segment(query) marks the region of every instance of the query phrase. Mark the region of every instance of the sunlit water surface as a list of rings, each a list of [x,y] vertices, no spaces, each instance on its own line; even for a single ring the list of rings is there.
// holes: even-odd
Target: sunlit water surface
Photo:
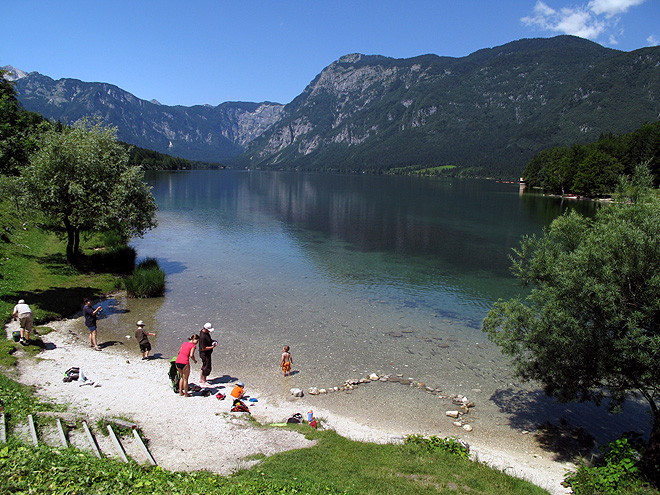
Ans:
[[[649,422],[641,407],[631,406],[622,422],[612,422],[603,411],[582,405],[559,406],[544,398],[538,388],[517,383],[508,372],[508,361],[480,330],[481,322],[494,301],[522,293],[511,274],[509,256],[523,235],[537,234],[568,206],[591,215],[594,205],[521,192],[518,185],[481,180],[445,180],[402,177],[232,171],[155,172],[147,175],[159,207],[158,227],[133,243],[139,258],[155,257],[168,276],[166,297],[153,300],[112,299],[106,303],[105,317],[99,323],[100,339],[120,342],[137,356],[137,344],[125,336],[132,335],[135,321],[142,318],[157,335],[151,339],[157,357],[169,360],[188,336],[197,332],[207,320],[214,324],[220,345],[213,355],[213,376],[237,377],[261,394],[287,399],[290,387],[333,387],[370,373],[385,374],[418,380],[447,394],[463,394],[478,405],[469,415],[476,436],[532,429],[541,422],[567,416],[576,425],[588,423],[592,434],[603,437]],[[424,431],[437,434],[458,434],[444,411],[456,407],[432,394],[400,384],[379,382],[361,386],[350,394],[329,394],[312,399],[317,406],[390,431]],[[282,345],[292,346],[294,376],[284,379],[278,367]]]

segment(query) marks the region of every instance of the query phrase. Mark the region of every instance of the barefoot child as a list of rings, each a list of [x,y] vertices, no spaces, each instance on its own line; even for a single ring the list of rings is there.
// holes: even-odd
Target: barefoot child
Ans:
[[[151,332],[147,332],[144,328],[145,324],[141,319],[137,323],[137,328],[135,332],[135,337],[138,341],[139,346],[142,357],[143,360],[147,360],[149,356],[149,352],[151,351],[151,345],[148,336],[156,336],[156,334]]]
[[[289,351],[290,347],[286,344],[283,348],[283,352],[281,360],[281,366],[284,376],[289,376],[291,369],[291,365],[293,364],[293,360],[291,355]]]

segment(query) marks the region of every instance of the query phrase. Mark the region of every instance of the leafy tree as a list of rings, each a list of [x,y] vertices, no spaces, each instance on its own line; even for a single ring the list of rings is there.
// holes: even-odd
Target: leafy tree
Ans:
[[[143,171],[138,167],[129,165],[129,152],[116,138],[116,128],[103,126],[99,120],[82,119],[73,126],[47,130],[42,136],[39,150],[32,155],[28,166],[23,169],[21,175],[22,185],[27,203],[41,212],[48,221],[47,227],[56,230],[63,226],[67,236],[67,259],[71,264],[78,257],[80,233],[86,231],[99,231],[116,230],[126,238],[142,235],[155,225],[156,204],[149,188],[143,180]]]
[[[29,153],[36,148],[36,130],[41,125],[47,125],[41,116],[35,113],[25,111],[17,100],[13,84],[4,78],[6,71],[0,69],[0,173],[16,175],[21,167],[27,162]]]
[[[579,163],[573,180],[572,191],[578,194],[596,195],[597,196],[611,193],[615,188],[620,176],[623,171],[623,165],[616,159],[599,149],[595,149]]]
[[[516,375],[525,380],[540,382],[546,393],[563,402],[592,401],[599,404],[606,398],[611,411],[617,410],[630,395],[643,397],[648,403],[653,417],[652,431],[644,459],[647,468],[657,481],[660,462],[660,200],[649,187],[651,174],[643,168],[620,189],[632,193],[632,197],[620,197],[616,204],[602,207],[593,218],[586,218],[573,211],[556,219],[541,237],[525,237],[512,258],[514,273],[521,283],[532,288],[528,297],[496,302],[483,322],[483,329],[504,353],[512,357]]]

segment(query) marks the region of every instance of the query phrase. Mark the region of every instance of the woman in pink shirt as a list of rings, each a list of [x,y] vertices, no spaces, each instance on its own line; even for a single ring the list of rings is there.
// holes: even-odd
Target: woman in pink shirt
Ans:
[[[188,342],[184,342],[181,346],[179,353],[175,361],[176,366],[180,373],[179,394],[181,396],[189,397],[188,388],[188,380],[191,368],[190,365],[190,358],[195,363],[197,363],[194,353],[195,353],[196,346],[199,340],[199,335],[195,334],[190,337]]]

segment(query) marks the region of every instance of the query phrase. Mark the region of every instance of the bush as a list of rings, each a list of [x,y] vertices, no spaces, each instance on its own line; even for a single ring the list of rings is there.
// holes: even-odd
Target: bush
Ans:
[[[449,453],[458,457],[470,460],[469,447],[467,446],[459,440],[451,437],[441,438],[434,436],[427,437],[416,435],[410,435],[406,437],[405,443],[411,445],[416,445],[430,452],[436,450],[440,450],[444,452]]]
[[[572,489],[573,493],[577,495],[584,495],[632,493],[648,493],[648,486],[643,478],[641,461],[645,446],[637,434],[628,434],[600,449],[606,453],[592,464],[582,460],[579,465],[578,469],[574,472],[569,473],[562,484]]]
[[[156,260],[152,258],[147,258],[138,265],[132,274],[124,279],[124,284],[128,297],[139,298],[154,297],[158,297],[163,295],[165,291],[165,275],[164,271],[160,269]]]
[[[110,250],[118,248],[126,245],[126,239],[118,232],[113,230],[105,232],[101,235],[101,241],[104,247]]]
[[[104,251],[99,251],[88,256],[85,262],[86,267],[97,272],[130,273],[133,269],[135,265],[136,253],[135,249],[125,245]]]

